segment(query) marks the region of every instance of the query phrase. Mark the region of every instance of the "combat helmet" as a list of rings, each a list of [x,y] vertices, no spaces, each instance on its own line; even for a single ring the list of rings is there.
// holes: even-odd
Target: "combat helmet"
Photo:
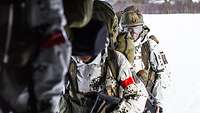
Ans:
[[[72,43],[72,55],[75,56],[94,56],[98,55],[101,51],[102,50],[106,48],[108,34],[108,30],[106,24],[103,22],[94,18],[92,18],[89,22],[88,24],[81,28],[71,28],[71,32],[74,38],[73,37],[71,41]]]
[[[109,40],[115,42],[116,40],[116,39],[118,32],[118,19],[112,7],[108,2],[102,1],[94,1],[93,12],[93,18],[95,18],[99,20],[104,22],[107,26],[109,33],[109,38],[112,40]]]
[[[139,9],[132,5],[133,6],[130,6],[125,9],[124,8],[124,13],[122,15],[121,19],[121,23],[122,27],[129,27],[134,26],[143,25],[143,23],[144,23],[142,14],[139,10]]]

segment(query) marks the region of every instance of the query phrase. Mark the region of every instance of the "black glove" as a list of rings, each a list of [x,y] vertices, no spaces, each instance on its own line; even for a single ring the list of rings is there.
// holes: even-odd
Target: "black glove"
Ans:
[[[163,113],[163,108],[160,106],[156,105],[156,113]]]

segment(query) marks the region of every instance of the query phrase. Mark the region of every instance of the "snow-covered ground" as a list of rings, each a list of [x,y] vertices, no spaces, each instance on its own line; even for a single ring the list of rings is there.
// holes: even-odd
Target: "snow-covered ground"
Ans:
[[[170,69],[172,73],[173,82],[169,96],[168,100],[166,101],[167,105],[167,109],[166,113],[200,113],[200,49],[199,51],[200,45],[200,14],[163,14],[157,15],[144,15],[144,19],[145,23],[149,26],[151,30],[151,34],[155,35],[160,39],[160,44],[166,53],[168,60],[170,64]]]

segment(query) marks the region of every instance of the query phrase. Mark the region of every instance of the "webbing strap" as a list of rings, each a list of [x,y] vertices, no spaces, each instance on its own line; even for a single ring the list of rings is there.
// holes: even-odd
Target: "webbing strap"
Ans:
[[[70,85],[69,85],[72,91],[72,94],[75,99],[75,101],[76,99],[78,103],[81,104],[81,101],[80,103],[79,99],[77,95],[78,89],[77,79],[76,81],[77,77],[76,75],[77,73],[77,67],[75,62],[72,58],[71,61],[71,62],[69,66],[69,70],[67,75],[69,79],[70,83]]]
[[[116,54],[114,50],[108,49],[108,56],[106,60],[108,64],[106,65],[111,69],[112,75],[113,73],[114,78],[118,78],[117,77],[119,73],[118,70],[119,72],[119,67],[117,63],[118,61]]]
[[[116,80],[118,83],[119,81],[117,81],[117,76],[119,75],[119,67],[117,61],[118,63],[118,60],[117,55],[115,50],[109,49],[108,50],[108,57],[107,57],[105,65],[106,65],[106,72],[107,70],[106,78],[110,78],[110,76]],[[114,94],[114,96],[118,96],[118,91],[119,93],[118,88],[113,89],[113,87],[108,87],[106,88],[107,92],[113,92]],[[111,71],[111,75],[112,74],[111,76],[109,72]],[[112,96],[111,94],[110,96]]]
[[[123,52],[126,58],[127,58],[129,57],[125,54],[127,50],[128,46],[128,39],[127,41],[128,37],[128,33],[127,32],[124,38],[125,42],[125,48]]]

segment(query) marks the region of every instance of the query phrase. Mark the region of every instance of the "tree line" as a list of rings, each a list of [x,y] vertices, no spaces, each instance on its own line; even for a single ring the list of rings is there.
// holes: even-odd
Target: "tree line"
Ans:
[[[184,2],[178,1],[171,3],[173,2],[165,2],[160,4],[148,3],[144,3],[146,2],[141,3],[130,1],[122,2],[124,1],[119,1],[115,3],[114,6],[115,11],[119,11],[124,9],[126,7],[133,4],[139,8],[144,14],[168,14],[185,13],[200,13],[200,2],[196,3],[197,2]]]

